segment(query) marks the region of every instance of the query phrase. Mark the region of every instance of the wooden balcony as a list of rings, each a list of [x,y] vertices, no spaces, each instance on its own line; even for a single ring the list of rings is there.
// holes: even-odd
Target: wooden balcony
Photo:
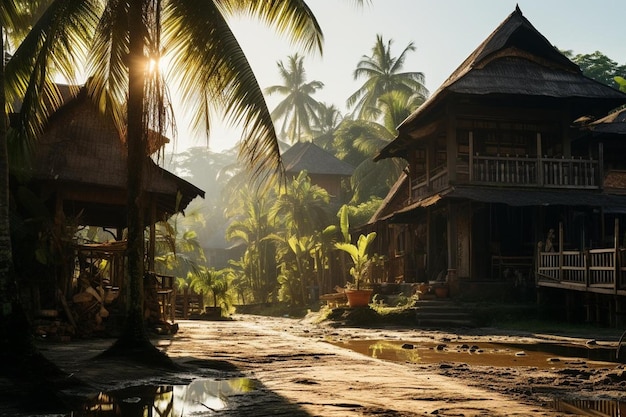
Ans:
[[[600,187],[599,163],[597,160],[577,158],[538,158],[499,156],[495,157],[475,155],[469,162],[469,183],[474,184],[563,188],[595,189]]]
[[[603,248],[583,251],[575,250],[552,252],[538,252],[536,277],[538,286],[546,286],[609,294],[617,294],[626,295],[626,248]]]
[[[597,160],[576,157],[568,158],[536,158],[513,156],[486,156],[476,155],[471,158],[460,159],[456,165],[457,184],[517,187],[526,187],[576,189],[598,189],[602,186],[601,163]],[[415,201],[444,189],[450,185],[449,176],[449,171],[446,166],[439,166],[431,171],[429,176],[424,174],[412,180],[411,185],[411,200]]]

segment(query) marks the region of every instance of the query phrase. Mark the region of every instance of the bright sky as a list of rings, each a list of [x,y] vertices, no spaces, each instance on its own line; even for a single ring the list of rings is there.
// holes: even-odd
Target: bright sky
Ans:
[[[623,0],[470,0],[372,0],[370,5],[358,9],[352,0],[307,0],[321,26],[325,37],[323,57],[306,55],[304,61],[308,81],[318,80],[326,86],[313,95],[317,100],[334,105],[344,113],[349,112],[345,105],[345,100],[362,85],[364,80],[353,80],[353,70],[364,55],[370,56],[377,34],[381,34],[385,42],[392,40],[392,54],[397,57],[410,42],[414,43],[416,51],[408,53],[404,71],[420,71],[425,74],[427,87],[432,94],[461,63],[518,5],[524,15],[549,41],[560,49],[571,50],[575,53],[591,53],[598,50],[619,64],[626,64],[626,22],[623,15],[626,10]],[[278,74],[277,61],[286,62],[289,55],[302,52],[272,31],[254,21],[247,20],[230,23],[232,28],[248,58],[262,88],[283,83]],[[237,130],[218,128],[211,133],[210,149],[219,151],[233,147],[240,137]],[[185,117],[177,115],[178,133],[177,153],[191,146],[206,146],[205,138],[193,138],[187,131]],[[266,97],[270,111],[284,97]]]

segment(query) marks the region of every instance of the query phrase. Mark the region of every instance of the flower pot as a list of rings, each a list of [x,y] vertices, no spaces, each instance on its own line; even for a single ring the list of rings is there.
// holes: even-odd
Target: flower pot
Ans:
[[[449,293],[449,290],[447,285],[438,285],[434,287],[435,294],[437,298],[447,298]]]
[[[345,293],[347,297],[349,307],[361,307],[368,306],[373,291],[370,289],[362,289],[358,290],[353,289],[349,290],[346,290]]]

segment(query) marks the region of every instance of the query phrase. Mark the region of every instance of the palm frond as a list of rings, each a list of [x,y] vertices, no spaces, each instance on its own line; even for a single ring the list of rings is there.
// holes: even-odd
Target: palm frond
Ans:
[[[80,63],[84,60],[84,54],[97,23],[97,0],[55,0],[49,6],[20,45],[5,68],[7,103],[22,103],[19,112],[19,120],[14,125],[18,134],[14,136],[27,149],[41,132],[50,115],[62,104],[62,98],[56,84],[56,76],[60,75],[74,84],[77,77],[76,69],[81,67]]]

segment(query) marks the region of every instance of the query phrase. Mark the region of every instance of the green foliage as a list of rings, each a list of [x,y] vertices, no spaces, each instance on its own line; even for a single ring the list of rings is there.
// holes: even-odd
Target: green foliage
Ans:
[[[578,54],[574,55],[571,51],[561,51],[580,67],[584,75],[613,88],[617,89],[621,88],[619,82],[615,77],[622,77],[626,76],[626,65],[620,65],[599,51],[596,51],[590,54]]]
[[[365,273],[371,259],[368,253],[369,246],[373,242],[377,235],[376,232],[371,232],[366,235],[361,234],[358,239],[356,245],[351,243],[341,242],[336,243],[335,246],[338,249],[348,253],[353,263],[353,265],[350,270],[350,274],[354,279],[354,284],[356,289],[360,289],[361,284],[364,283],[365,277]]]
[[[381,116],[381,111],[378,105],[378,100],[384,95],[393,91],[397,91],[407,94],[408,96],[417,95],[423,98],[427,97],[428,92],[424,85],[425,81],[424,73],[418,72],[408,72],[402,71],[405,59],[409,52],[415,51],[415,45],[411,41],[397,57],[392,56],[391,47],[393,40],[389,40],[386,45],[381,34],[378,34],[370,56],[363,56],[354,73],[354,79],[365,78],[364,84],[346,100],[348,107],[354,107],[358,112],[359,117],[368,120],[376,120]]]
[[[230,268],[226,268],[218,270],[211,268],[202,268],[196,273],[191,275],[190,288],[196,292],[204,295],[206,304],[212,304],[213,307],[221,307],[225,311],[230,311],[234,303],[231,291],[231,284],[235,277],[234,271]]]
[[[374,214],[378,209],[382,203],[383,199],[379,197],[373,196],[370,199],[364,202],[357,205],[347,205],[347,212],[355,225],[363,225],[367,224]]]
[[[319,81],[306,82],[306,74],[303,64],[303,58],[297,54],[288,57],[287,66],[280,60],[278,64],[279,72],[285,85],[274,85],[265,89],[266,93],[270,95],[277,93],[286,96],[271,113],[272,117],[275,122],[282,119],[280,131],[283,138],[290,143],[302,141],[306,135],[312,135],[312,126],[320,124],[319,116],[322,106],[311,96],[325,85]]]

